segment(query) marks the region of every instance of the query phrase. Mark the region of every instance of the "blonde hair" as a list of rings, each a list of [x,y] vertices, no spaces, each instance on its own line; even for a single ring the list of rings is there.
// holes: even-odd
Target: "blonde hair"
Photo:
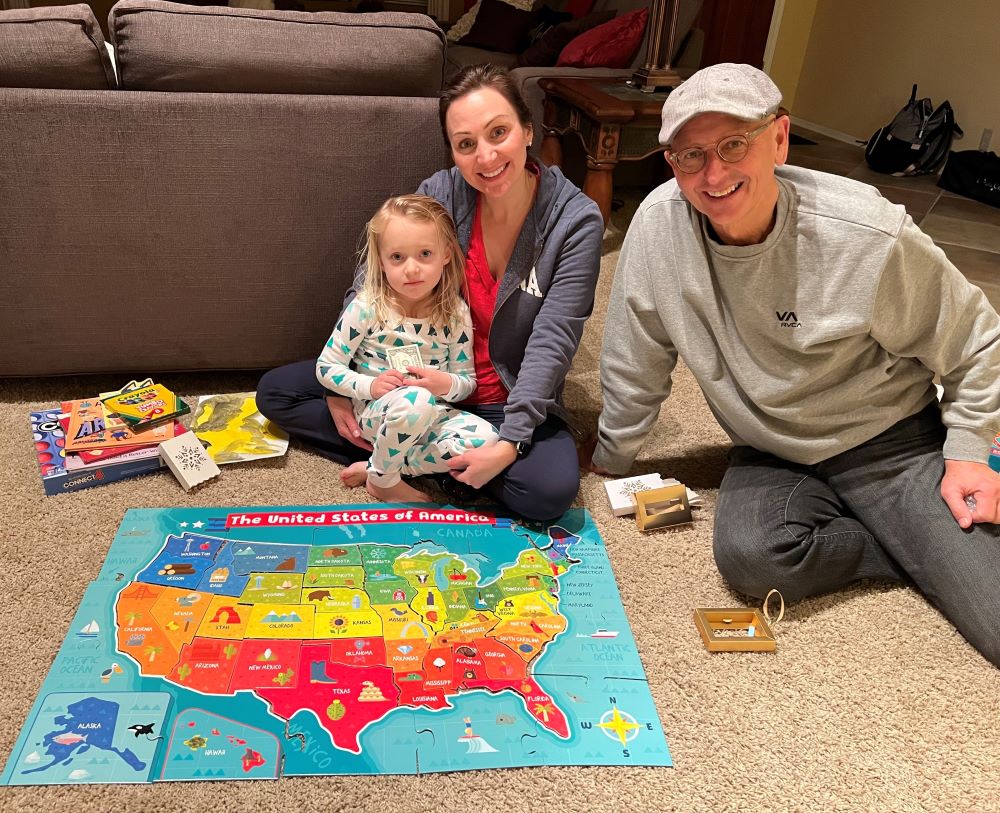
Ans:
[[[431,295],[429,320],[437,324],[450,325],[457,321],[461,298],[465,291],[465,263],[451,216],[437,200],[429,196],[412,194],[389,198],[366,224],[366,244],[362,250],[361,264],[365,271],[361,291],[379,321],[386,322],[401,316],[394,304],[394,292],[388,283],[379,254],[378,240],[392,218],[398,217],[421,223],[433,223],[444,248],[450,255],[440,280]]]

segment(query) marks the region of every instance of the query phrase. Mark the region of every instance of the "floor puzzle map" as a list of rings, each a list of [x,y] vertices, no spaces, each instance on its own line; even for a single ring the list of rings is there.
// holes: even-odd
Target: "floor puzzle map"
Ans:
[[[671,758],[602,541],[587,511],[573,509],[553,525],[539,526],[451,507],[361,505],[236,508],[132,509],[127,512],[98,577],[91,583],[5,767],[1,782],[12,785],[274,778],[284,775],[414,773],[537,765],[671,765]]]

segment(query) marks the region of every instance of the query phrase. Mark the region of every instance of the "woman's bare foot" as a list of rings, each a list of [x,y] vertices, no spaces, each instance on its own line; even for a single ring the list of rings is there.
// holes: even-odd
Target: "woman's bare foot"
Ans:
[[[390,487],[381,487],[374,484],[369,478],[366,483],[366,489],[371,496],[386,502],[431,502],[431,498],[423,492],[401,481]]]
[[[344,485],[349,488],[354,488],[365,484],[367,479],[367,463],[363,461],[356,462],[342,470],[340,477]]]

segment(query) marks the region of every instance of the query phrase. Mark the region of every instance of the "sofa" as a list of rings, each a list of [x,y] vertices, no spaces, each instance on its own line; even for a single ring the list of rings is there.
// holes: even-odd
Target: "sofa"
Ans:
[[[448,164],[436,112],[445,59],[444,33],[425,15],[308,13],[181,5],[155,0],[123,0],[111,9],[108,22],[115,64],[91,10],[83,5],[0,12],[0,363],[0,377],[266,368],[317,354],[332,327],[353,276],[364,223],[387,196],[414,191],[421,180]]]
[[[524,54],[494,51],[450,41],[447,53],[446,73],[449,77],[466,65],[489,62],[507,67],[529,106],[535,126],[540,127],[543,121],[544,93],[537,84],[541,78],[599,78],[624,80],[645,63],[649,33],[648,24],[641,44],[627,68],[587,67],[521,66]],[[702,7],[702,0],[678,0],[679,6],[672,64],[683,77],[689,75],[698,69],[703,45],[703,32],[693,26]],[[649,0],[595,0],[587,14],[593,18],[621,16],[649,6]],[[544,4],[558,13],[567,11],[573,0],[544,0]],[[539,3],[535,2],[534,7],[538,13]],[[460,19],[455,26],[463,24]],[[455,33],[449,31],[450,39]]]

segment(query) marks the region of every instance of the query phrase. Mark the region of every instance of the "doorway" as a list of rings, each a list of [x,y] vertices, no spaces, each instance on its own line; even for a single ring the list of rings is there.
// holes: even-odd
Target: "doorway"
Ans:
[[[762,69],[776,0],[704,0],[695,25],[704,32],[704,45],[699,68],[725,62],[747,63]]]

